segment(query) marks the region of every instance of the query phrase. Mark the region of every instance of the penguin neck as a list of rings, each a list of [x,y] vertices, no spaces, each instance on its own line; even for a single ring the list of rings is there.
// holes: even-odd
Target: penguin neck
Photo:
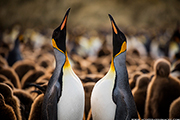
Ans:
[[[55,56],[56,62],[56,69],[60,70],[63,66],[65,64],[66,58],[65,54],[55,48],[54,49]]]
[[[56,49],[54,49],[56,61],[56,68],[58,69],[62,69],[60,68],[64,67],[62,68],[67,70],[68,68],[68,70],[72,70],[70,63],[68,59],[68,56],[66,50],[65,53],[63,53],[60,51]]]
[[[115,70],[116,75],[115,79],[115,83],[117,86],[121,86],[121,88],[123,88],[129,84],[128,79],[128,75],[126,65],[126,51],[122,53],[117,56],[113,59],[113,62]]]

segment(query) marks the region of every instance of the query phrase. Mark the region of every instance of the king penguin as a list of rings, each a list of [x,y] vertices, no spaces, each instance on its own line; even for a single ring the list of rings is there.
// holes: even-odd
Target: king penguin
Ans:
[[[113,34],[113,55],[110,68],[107,74],[101,79],[96,83],[93,89],[91,99],[92,114],[93,120],[129,120],[133,118],[138,118],[138,116],[136,106],[129,86],[127,69],[126,66],[126,49],[127,43],[125,35],[120,31],[115,23],[115,22],[110,14],[109,13],[110,20],[112,24]]]
[[[9,66],[11,66],[16,62],[23,59],[21,55],[20,48],[19,49],[20,45],[20,41],[24,40],[23,39],[23,36],[22,35],[18,35],[17,39],[15,40],[14,47],[9,53],[7,59]]]
[[[70,65],[67,54],[66,47],[66,24],[70,8],[69,8],[66,13],[62,22],[60,26],[55,29],[52,36],[52,45],[54,49],[55,56],[56,62],[56,66],[52,76],[50,79],[45,93],[43,102],[42,107],[42,119],[45,120],[81,120],[83,119],[84,109],[84,105],[85,99],[83,86],[80,80],[77,76],[73,71]]]

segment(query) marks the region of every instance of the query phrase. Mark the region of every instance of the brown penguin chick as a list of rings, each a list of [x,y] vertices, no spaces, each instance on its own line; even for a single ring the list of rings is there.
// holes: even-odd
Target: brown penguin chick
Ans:
[[[145,113],[144,118],[169,118],[169,109],[171,102],[180,96],[180,81],[176,78],[174,78],[168,74],[170,74],[170,64],[167,60],[163,59],[160,59],[155,62],[154,67],[155,74],[152,79],[148,86],[147,93],[146,103],[145,108]]]
[[[0,83],[5,81],[9,81],[7,77],[2,74],[0,74]]]
[[[15,71],[19,77],[19,78],[21,82],[22,77],[30,70],[34,70],[35,68],[35,63],[29,60],[21,60],[23,61],[18,61],[15,63],[14,63],[12,67]]]
[[[136,83],[138,77],[142,75],[142,73],[138,71],[138,72],[133,73],[132,78],[129,79],[129,83],[131,90],[135,87]]]
[[[21,120],[22,118],[21,117],[20,108],[20,104],[18,98],[14,96],[12,90],[9,86],[4,83],[0,83],[0,93],[4,96],[5,102],[6,104],[12,107],[16,116],[17,120]]]
[[[21,88],[21,86],[19,78],[17,74],[14,70],[13,68],[7,67],[8,68],[4,68],[0,70],[0,74],[1,74],[8,78],[11,82],[12,84],[13,82],[14,87],[17,88]]]
[[[84,84],[83,85],[85,92],[85,116],[88,116],[88,113],[91,107],[90,104],[91,93],[93,88],[95,84],[95,82],[88,82]]]
[[[147,89],[148,85],[150,81],[149,76],[147,75],[142,75],[138,77],[137,80],[136,85],[132,91],[133,96],[136,104],[137,109],[142,119],[144,116],[144,112],[145,104]]]
[[[42,106],[41,108],[44,97],[44,94],[39,95],[37,98],[36,97],[32,104],[31,107],[31,108],[28,120],[41,120],[41,110]]]
[[[5,100],[2,94],[0,92],[0,115],[2,120],[17,120],[16,117],[16,116],[11,106],[7,105],[5,102]]]
[[[33,99],[31,95],[25,91],[21,89],[17,89],[13,90],[14,97],[15,96],[19,99],[20,103],[20,107],[21,111],[22,120],[27,120],[29,116],[29,114],[31,107],[32,102],[33,104]]]
[[[0,75],[0,83],[4,83],[8,85],[11,89],[14,89],[14,85],[8,80],[8,78],[1,74]]]
[[[177,118],[175,119],[180,118],[180,97],[179,97],[173,101],[170,106],[169,113],[169,117],[170,119],[174,119]]]
[[[1,69],[8,66],[8,64],[5,58],[3,58],[0,54],[0,69]]]
[[[38,69],[40,70],[31,70],[27,72],[24,76],[21,81],[22,89],[23,89],[27,88],[29,83],[33,83],[34,82],[41,76],[45,74],[44,70]]]
[[[49,81],[52,75],[53,74],[49,74],[47,73],[39,77],[36,81],[36,83],[39,83],[43,82],[44,84],[45,81]]]

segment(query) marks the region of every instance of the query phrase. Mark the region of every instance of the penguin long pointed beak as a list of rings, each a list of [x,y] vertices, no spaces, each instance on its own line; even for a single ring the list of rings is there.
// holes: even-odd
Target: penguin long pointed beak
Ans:
[[[118,34],[118,30],[116,29],[118,29],[113,18],[110,14],[108,14],[111,21],[112,26],[113,30],[114,33],[117,34]]]
[[[59,27],[56,28],[53,33],[52,38],[52,43],[53,47],[60,51],[61,52],[65,54],[66,52],[66,28],[67,20],[70,9],[70,7],[66,12],[66,13],[62,21],[62,22]]]
[[[126,38],[124,34],[120,31],[115,22],[113,18],[110,14],[108,14],[112,25],[113,35],[113,58],[114,58],[125,51],[126,51]]]
[[[71,8],[69,8],[66,13],[60,26],[60,30],[63,30],[64,29],[66,25],[69,12]]]

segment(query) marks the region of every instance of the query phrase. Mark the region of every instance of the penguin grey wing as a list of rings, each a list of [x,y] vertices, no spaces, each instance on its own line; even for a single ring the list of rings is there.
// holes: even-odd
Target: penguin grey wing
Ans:
[[[127,107],[126,103],[124,99],[124,97],[120,90],[119,89],[115,89],[117,90],[114,90],[113,95],[113,100],[116,105],[115,118],[114,116],[115,119],[113,120],[125,120],[127,117],[127,113],[128,115],[127,111]]]
[[[59,87],[53,87],[53,93],[51,93],[48,99],[47,107],[46,112],[47,110],[47,118],[50,120],[56,120],[57,118],[57,107],[58,95],[58,91]]]
[[[45,94],[42,108],[42,119],[45,120],[57,120],[57,104],[61,95],[61,91],[62,87],[60,81],[62,81],[62,75],[61,73],[60,76],[58,80],[54,82],[52,82],[50,81],[47,89]],[[55,76],[52,76],[52,80],[54,77]],[[62,73],[62,71],[60,72]]]

